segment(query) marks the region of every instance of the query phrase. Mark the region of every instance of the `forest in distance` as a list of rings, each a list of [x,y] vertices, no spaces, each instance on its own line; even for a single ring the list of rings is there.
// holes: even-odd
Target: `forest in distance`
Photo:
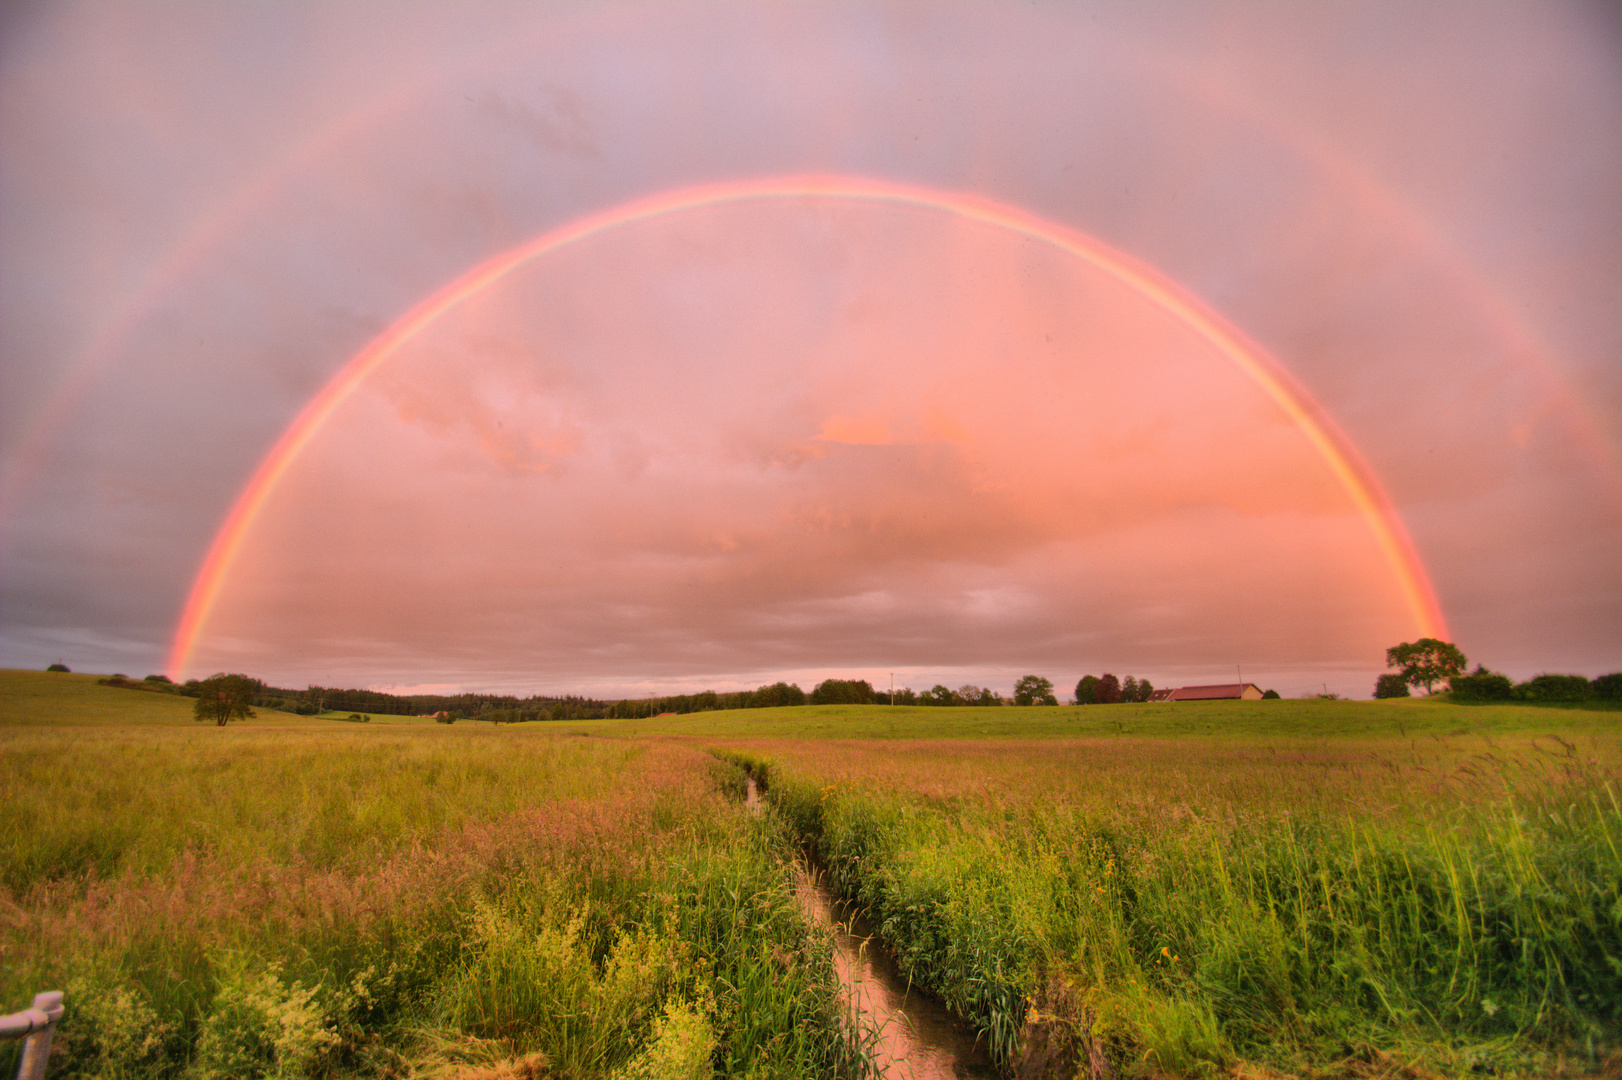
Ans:
[[[309,716],[331,712],[432,717],[443,722],[474,720],[496,723],[648,718],[668,714],[817,705],[859,705],[880,704],[935,707],[1054,706],[1060,705],[1050,679],[1032,673],[1019,678],[1008,698],[989,687],[966,684],[954,690],[940,683],[923,692],[907,687],[876,690],[867,679],[823,679],[808,693],[796,684],[780,681],[753,690],[683,694],[611,700],[566,696],[465,693],[453,695],[397,695],[381,691],[311,685],[303,690],[277,687],[245,674],[219,673],[205,680],[190,679],[178,684],[165,675],[153,673],[138,681],[118,673],[103,680],[109,685],[197,698],[206,693],[221,701],[228,695],[238,711],[256,707]],[[1450,700],[1473,703],[1518,702],[1600,708],[1622,708],[1622,671],[1596,677],[1544,673],[1519,683],[1478,663],[1472,672],[1464,653],[1451,642],[1424,637],[1386,650],[1387,672],[1376,680],[1374,699],[1401,698],[1420,688],[1428,695],[1442,682]],[[1084,675],[1076,685],[1069,703],[1083,705],[1150,702],[1156,689],[1148,678]],[[1261,695],[1269,700],[1282,697],[1270,688]],[[67,666],[56,662],[48,670],[67,673]],[[1338,697],[1327,693],[1309,697]]]

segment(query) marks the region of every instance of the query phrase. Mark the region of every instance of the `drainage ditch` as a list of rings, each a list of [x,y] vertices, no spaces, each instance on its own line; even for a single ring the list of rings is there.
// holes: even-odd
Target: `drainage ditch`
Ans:
[[[880,1076],[890,1080],[988,1080],[999,1075],[972,1027],[947,1009],[938,998],[911,984],[859,910],[837,899],[818,870],[802,861],[796,881],[796,893],[806,915],[833,933],[836,969],[847,1001],[860,1015],[865,1030],[871,1032],[873,1057]],[[751,776],[747,782],[746,806],[755,814],[763,812],[756,780]]]

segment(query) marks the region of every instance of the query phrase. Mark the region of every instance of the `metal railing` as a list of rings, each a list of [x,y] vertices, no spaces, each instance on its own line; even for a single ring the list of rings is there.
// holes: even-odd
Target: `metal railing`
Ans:
[[[63,1014],[63,993],[58,990],[36,994],[32,1007],[23,1011],[0,1017],[0,1039],[26,1038],[17,1075],[18,1080],[42,1080],[55,1026]]]

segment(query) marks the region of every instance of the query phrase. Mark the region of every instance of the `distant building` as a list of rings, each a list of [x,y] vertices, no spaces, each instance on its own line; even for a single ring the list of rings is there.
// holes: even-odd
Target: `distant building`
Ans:
[[[1262,690],[1251,683],[1191,686],[1168,690],[1157,690],[1150,697],[1149,701],[1249,700],[1260,700],[1263,696]]]

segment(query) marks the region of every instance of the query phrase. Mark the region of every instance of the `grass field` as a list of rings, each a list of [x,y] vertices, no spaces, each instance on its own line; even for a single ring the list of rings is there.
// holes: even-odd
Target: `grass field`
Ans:
[[[860,1071],[851,1033],[835,999],[829,946],[798,912],[790,892],[795,844],[808,844],[842,890],[868,907],[909,972],[981,1027],[1006,1068],[1053,1051],[1048,1075],[1205,1076],[1614,1075],[1622,1025],[1622,742],[1614,715],[1506,706],[1300,701],[1019,709],[814,707],[518,726],[367,722],[270,714],[224,729],[192,724],[189,699],[97,686],[91,677],[0,672],[0,779],[4,779],[3,988],[14,1009],[43,987],[70,992],[54,1076],[842,1076]],[[775,814],[753,820],[734,805],[741,774],[705,749],[766,776]]]
[[[381,726],[273,716],[223,729],[190,721],[190,701],[23,673],[0,673],[0,771],[5,849],[0,984],[20,1008],[38,988],[65,988],[69,1005],[50,1064],[52,1078],[182,1076],[610,1077],[739,1075],[836,1077],[854,1071],[827,942],[807,925],[791,892],[790,846],[773,822],[741,813],[722,788],[737,789],[737,773],[695,748],[468,725]]]

